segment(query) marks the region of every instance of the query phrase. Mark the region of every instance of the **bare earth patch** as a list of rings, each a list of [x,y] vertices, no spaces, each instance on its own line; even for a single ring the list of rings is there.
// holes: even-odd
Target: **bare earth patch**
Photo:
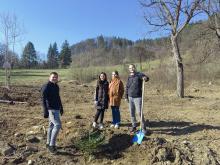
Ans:
[[[76,142],[85,132],[92,131],[91,125],[95,111],[93,103],[94,86],[84,85],[70,81],[60,83],[61,96],[64,107],[64,114],[62,117],[63,128],[60,133],[58,139],[58,155],[51,155],[45,147],[46,133],[48,121],[42,117],[42,113],[40,97],[40,86],[13,86],[10,91],[0,87],[0,100],[7,100],[21,102],[25,102],[23,105],[15,102],[11,103],[0,103],[0,164],[26,164],[31,162],[34,164],[102,164],[151,164],[159,165],[166,164],[180,165],[185,164],[199,164],[216,165],[220,163],[220,86],[216,85],[195,85],[189,86],[186,90],[186,97],[183,99],[178,99],[173,91],[159,90],[155,88],[146,91],[145,94],[144,110],[145,118],[149,120],[148,128],[152,134],[145,137],[141,145],[132,144],[132,136],[129,132],[130,123],[130,119],[127,102],[122,101],[121,112],[122,123],[120,129],[116,129],[110,128],[111,118],[111,111],[109,108],[105,115],[105,128],[101,131],[105,136],[105,142],[100,146],[90,155],[85,153],[75,146]]]

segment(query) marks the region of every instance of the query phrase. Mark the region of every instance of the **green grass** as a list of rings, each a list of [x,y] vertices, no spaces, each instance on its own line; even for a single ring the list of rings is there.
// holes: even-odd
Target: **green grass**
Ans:
[[[12,85],[15,84],[29,85],[33,84],[42,83],[47,81],[50,73],[53,71],[54,71],[58,72],[59,76],[59,79],[64,80],[69,80],[69,69],[54,69],[56,70],[48,69],[16,69],[11,71],[11,83]],[[1,69],[0,72],[0,84],[4,84],[5,82],[5,70]]]
[[[50,73],[54,71],[58,72],[60,81],[61,80],[78,80],[82,82],[90,82],[93,80],[97,79],[97,76],[102,72],[106,72],[108,76],[109,79],[111,75],[111,72],[117,70],[122,78],[127,78],[128,72],[128,65],[121,64],[123,65],[107,66],[90,67],[84,68],[79,68],[73,67],[69,69],[53,69],[55,70],[49,69],[16,69],[12,70],[11,75],[11,83],[12,85],[16,84],[17,85],[36,85],[41,84],[47,81]],[[143,71],[144,71],[148,72],[150,69],[158,67],[159,63],[159,60],[155,60],[153,61],[147,62],[143,62],[142,65]],[[0,70],[0,85],[4,85],[5,81],[5,70],[1,69]],[[134,64],[136,65],[138,70],[140,70],[139,62]]]

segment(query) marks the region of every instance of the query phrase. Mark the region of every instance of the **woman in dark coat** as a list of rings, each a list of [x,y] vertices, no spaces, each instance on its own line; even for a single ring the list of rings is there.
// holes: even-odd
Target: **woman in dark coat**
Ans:
[[[106,73],[102,72],[99,76],[96,87],[95,94],[95,104],[97,111],[95,115],[94,121],[93,123],[93,127],[97,127],[97,122],[99,117],[100,117],[100,121],[99,125],[98,125],[100,129],[103,129],[103,122],[105,109],[108,109],[109,95],[108,97],[109,84],[107,80],[107,78]]]

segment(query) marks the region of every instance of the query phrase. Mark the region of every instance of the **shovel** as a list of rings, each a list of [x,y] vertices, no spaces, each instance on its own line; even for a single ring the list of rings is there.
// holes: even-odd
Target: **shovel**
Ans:
[[[144,82],[145,82],[143,79],[142,84],[142,98],[141,113],[140,126],[140,130],[135,134],[132,140],[133,144],[134,143],[142,144],[141,143],[145,135],[143,131],[142,130],[142,122],[143,114],[144,100]]]

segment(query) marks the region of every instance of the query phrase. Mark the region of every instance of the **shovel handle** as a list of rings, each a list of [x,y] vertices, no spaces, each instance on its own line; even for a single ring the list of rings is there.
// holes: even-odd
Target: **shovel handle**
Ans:
[[[140,126],[140,130],[142,130],[142,123],[143,115],[144,101],[144,92],[145,86],[145,82],[146,81],[142,80],[142,97],[141,110],[141,115]]]

